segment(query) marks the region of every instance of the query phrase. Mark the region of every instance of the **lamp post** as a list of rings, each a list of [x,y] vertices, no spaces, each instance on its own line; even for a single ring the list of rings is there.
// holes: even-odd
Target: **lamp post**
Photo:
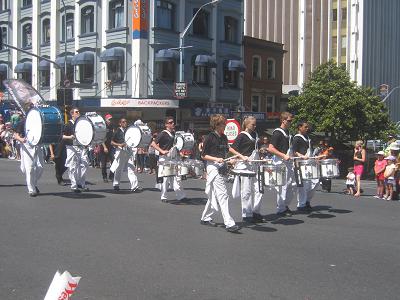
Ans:
[[[64,72],[63,85],[64,90],[63,90],[64,118],[65,124],[67,121],[67,110],[65,102],[66,94],[67,74],[67,17],[66,8],[64,0],[62,0],[62,3],[64,11]]]
[[[212,4],[216,4],[223,0],[213,0],[202,5],[196,12],[188,24],[185,28],[180,34],[179,45],[180,57],[179,76],[179,81],[183,83],[184,78],[183,63],[183,56],[184,42],[184,38],[188,30],[201,10],[205,7]]]

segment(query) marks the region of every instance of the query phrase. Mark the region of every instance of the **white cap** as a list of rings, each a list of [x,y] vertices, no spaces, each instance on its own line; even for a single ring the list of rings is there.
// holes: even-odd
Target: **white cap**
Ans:
[[[382,151],[380,151],[376,154],[379,155],[384,155],[384,152]]]

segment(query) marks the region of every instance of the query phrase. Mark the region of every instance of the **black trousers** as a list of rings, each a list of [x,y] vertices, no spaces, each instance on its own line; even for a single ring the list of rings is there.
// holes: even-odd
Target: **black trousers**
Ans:
[[[107,162],[109,162],[112,164],[114,157],[114,151],[113,151],[110,149],[108,153],[105,153],[102,148],[100,152],[100,161],[102,176],[103,179],[107,179]],[[110,174],[109,177],[112,178],[113,176],[113,174],[110,170]]]
[[[63,173],[65,172],[67,168],[65,167],[66,155],[64,156],[62,155],[54,158],[55,166],[56,178],[58,182],[61,182],[62,180]]]
[[[327,191],[329,192],[331,191],[331,187],[332,183],[331,179],[327,178],[321,178],[320,183],[321,181],[321,187],[322,189]]]

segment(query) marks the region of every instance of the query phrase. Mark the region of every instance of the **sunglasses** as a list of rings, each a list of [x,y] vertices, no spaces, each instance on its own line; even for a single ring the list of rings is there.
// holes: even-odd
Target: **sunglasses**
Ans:
[[[74,111],[74,113],[80,113],[80,111]]]
[[[287,122],[292,122],[294,120],[290,119],[286,119]]]
[[[174,124],[176,122],[172,121],[168,121],[170,122],[167,122],[167,124]]]

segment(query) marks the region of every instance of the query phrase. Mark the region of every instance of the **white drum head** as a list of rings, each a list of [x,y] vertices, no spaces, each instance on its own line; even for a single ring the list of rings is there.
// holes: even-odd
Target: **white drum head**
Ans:
[[[178,151],[181,151],[183,149],[184,143],[184,137],[182,136],[177,136],[176,139],[176,143],[175,145]]]
[[[88,119],[84,117],[79,117],[81,118],[78,118],[75,124],[75,137],[79,144],[80,144],[84,146],[87,146],[92,143],[94,132],[92,124],[89,119]]]
[[[27,140],[30,145],[36,146],[40,142],[42,135],[42,125],[43,127],[42,121],[41,114],[38,110],[34,109],[31,109],[28,113],[26,118],[25,129],[25,135]]]
[[[141,140],[142,133],[139,127],[135,126],[129,126],[125,133],[125,143],[126,143],[128,147],[130,147],[134,148],[138,146]]]

